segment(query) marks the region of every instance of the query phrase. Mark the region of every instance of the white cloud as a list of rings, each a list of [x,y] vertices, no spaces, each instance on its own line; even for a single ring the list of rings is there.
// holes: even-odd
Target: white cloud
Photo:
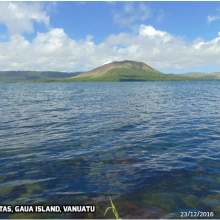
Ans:
[[[107,61],[102,64],[101,65],[101,66],[107,64],[114,62],[113,60],[109,60]]]
[[[207,20],[208,24],[209,24],[214,21],[217,20],[219,20],[220,18],[220,7],[219,7],[216,9],[217,11],[216,15],[209,15],[207,16]]]
[[[151,26],[140,25],[140,29],[139,32],[140,36],[147,36],[153,38],[158,36],[161,37],[170,36],[169,34],[163,31],[159,31],[155,29]]]
[[[139,22],[143,23],[145,21],[150,18],[154,18],[158,23],[161,23],[165,16],[165,13],[163,9],[156,10],[151,8],[147,6],[145,2],[130,2],[132,1],[123,3],[123,9],[119,11],[114,11],[113,21],[117,24],[122,27],[129,26],[133,23],[137,23]]]
[[[42,22],[47,26],[49,25],[49,17],[43,9],[43,4],[38,2],[31,3],[19,2],[0,2],[0,22],[4,23],[7,27],[9,30],[10,34],[20,34],[26,31],[30,33],[33,32],[33,23],[31,22],[35,21],[39,23]]]
[[[81,66],[85,69],[93,67],[105,62],[107,55],[104,53],[111,54],[114,49],[110,48],[107,44],[103,43],[99,45],[95,45],[90,34],[84,41],[82,40],[77,41],[68,37],[65,33],[63,29],[54,28],[56,29],[51,29],[46,33],[38,33],[32,44],[23,37],[24,36],[19,35],[15,35],[11,36],[9,42],[0,42],[0,62],[1,70],[54,70],[65,71],[77,68],[77,66]],[[82,66],[82,59],[85,62]]]
[[[190,45],[184,41],[184,38],[174,36],[166,31],[158,30],[151,26],[142,25],[139,26],[139,30],[136,34],[120,33],[117,35],[111,35],[103,42],[99,44],[94,44],[92,36],[88,35],[85,40],[76,40],[69,38],[63,29],[56,28],[52,28],[46,33],[38,33],[35,39],[31,43],[20,35],[15,35],[11,36],[9,42],[0,42],[0,62],[1,70],[52,70],[63,71],[88,69],[89,70],[109,61],[132,60],[141,61],[157,69],[165,69],[174,68],[178,69],[191,68],[206,65],[220,65],[220,32],[217,37],[207,42],[201,38],[197,39]]]
[[[220,16],[207,16],[207,20],[209,24],[210,23],[213,21],[218,20],[220,19]]]
[[[114,19],[113,17],[114,22],[120,26],[127,26],[136,21],[144,21],[149,18],[151,17],[151,9],[142,2],[138,3],[140,4],[136,4],[133,2],[128,2],[124,3],[123,11],[118,12],[114,14]]]

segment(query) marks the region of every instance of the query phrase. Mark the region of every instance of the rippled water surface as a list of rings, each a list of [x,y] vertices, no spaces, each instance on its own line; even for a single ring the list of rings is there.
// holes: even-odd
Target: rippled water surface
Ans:
[[[38,204],[49,205],[54,204],[58,205],[95,204],[98,209],[94,215],[65,213],[59,214],[25,214],[21,213],[11,214],[0,213],[0,218],[7,218],[103,218],[104,211],[110,204],[108,195],[112,196],[121,218],[181,218],[181,212],[192,211],[213,212],[216,218],[220,218],[220,82],[127,82],[125,83],[77,83],[23,84],[0,84],[0,203],[5,205]],[[110,210],[106,218],[114,218]]]

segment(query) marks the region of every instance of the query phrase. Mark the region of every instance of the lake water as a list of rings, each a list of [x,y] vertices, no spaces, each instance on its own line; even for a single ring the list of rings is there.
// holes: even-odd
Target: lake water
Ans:
[[[93,215],[66,213],[48,214],[0,213],[0,218],[102,218],[106,208],[110,206],[109,195],[111,196],[121,218],[181,218],[181,212],[214,212],[214,218],[220,218],[220,82],[148,82],[104,83],[56,83],[22,84],[0,84],[0,204],[7,205],[72,205],[87,204],[96,205],[97,210]],[[115,218],[110,209],[105,217]]]

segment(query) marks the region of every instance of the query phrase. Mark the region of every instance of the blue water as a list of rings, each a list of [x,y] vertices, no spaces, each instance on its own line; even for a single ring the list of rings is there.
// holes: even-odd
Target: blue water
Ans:
[[[0,84],[0,204],[8,205],[35,204],[54,204],[58,205],[71,204],[95,204],[99,209],[92,217],[97,218],[104,218],[103,214],[106,207],[110,205],[109,194],[117,206],[121,218],[126,217],[141,218],[139,211],[144,210],[153,218],[165,217],[172,218],[181,218],[181,212],[191,211],[214,212],[214,218],[220,218],[220,89],[220,82],[206,82],[148,82],[104,83],[56,83],[22,84]],[[25,217],[32,218],[45,218],[45,215],[9,214],[2,213],[0,217],[9,218]],[[47,216],[57,218],[82,218],[86,216],[62,213],[62,215],[52,214]]]

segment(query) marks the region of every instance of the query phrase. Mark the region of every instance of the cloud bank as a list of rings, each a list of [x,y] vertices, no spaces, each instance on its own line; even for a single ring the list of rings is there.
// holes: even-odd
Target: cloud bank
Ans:
[[[118,61],[125,60],[132,60],[141,61],[157,69],[167,69],[174,68],[178,69],[191,68],[207,65],[220,65],[220,31],[214,40],[206,42],[201,38],[196,39],[190,44],[184,41],[184,38],[180,36],[175,36],[163,30],[157,30],[152,26],[142,24],[138,26],[137,32],[131,34],[122,32],[116,35],[110,35],[102,43],[95,44],[92,36],[88,35],[85,40],[76,40],[69,37],[62,28],[54,28],[50,27],[49,22],[50,18],[40,4],[12,3],[7,5],[6,2],[2,2],[4,9],[7,13],[14,11],[13,17],[3,15],[0,10],[0,21],[6,25],[11,34],[8,42],[4,42],[0,40],[0,70],[43,70],[70,71],[89,70],[112,60]],[[46,26],[48,31],[43,33],[38,33],[33,41],[29,42],[21,33],[25,31],[33,32],[33,22],[41,22]],[[126,11],[134,10],[128,4]],[[24,21],[24,26],[20,25]],[[26,11],[33,12],[28,14]]]
[[[0,2],[0,22],[4,23],[7,27],[11,35],[12,34],[20,34],[26,31],[30,33],[33,32],[33,21],[35,21],[38,23],[42,22],[43,23],[47,26],[49,25],[49,17],[43,9],[43,5],[37,2],[29,4],[28,3],[20,2],[15,2],[17,3],[11,2]]]

